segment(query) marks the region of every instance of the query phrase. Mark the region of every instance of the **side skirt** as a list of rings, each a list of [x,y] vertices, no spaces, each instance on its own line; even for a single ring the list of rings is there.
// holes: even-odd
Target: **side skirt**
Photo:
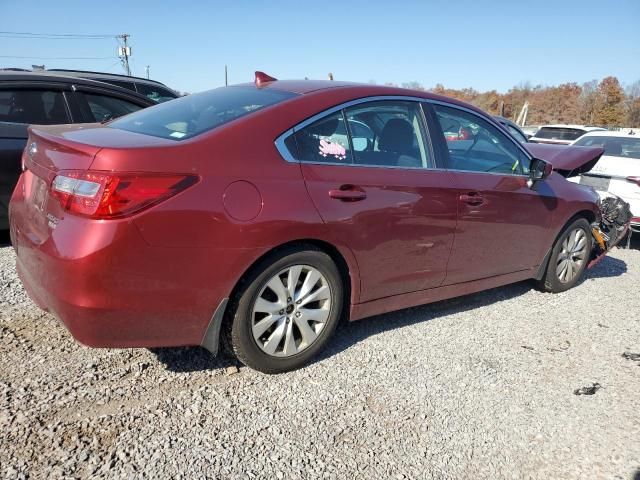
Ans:
[[[393,296],[353,305],[350,312],[350,320],[357,320],[372,316],[415,306],[439,301],[469,294],[529,279],[535,278],[538,272],[538,266],[536,268],[508,274],[500,275],[488,278],[434,288],[426,290]]]

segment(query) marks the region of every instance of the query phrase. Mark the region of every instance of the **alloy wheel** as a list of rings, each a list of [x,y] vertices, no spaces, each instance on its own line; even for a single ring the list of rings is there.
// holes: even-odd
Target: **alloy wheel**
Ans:
[[[325,276],[317,269],[308,265],[294,265],[283,270],[268,280],[257,296],[252,309],[252,334],[259,348],[269,355],[279,357],[289,357],[304,351],[317,340],[329,317],[331,310],[331,288]]]
[[[562,248],[557,258],[556,273],[558,280],[562,283],[568,283],[574,280],[586,259],[587,255],[587,235],[584,229],[580,228],[573,229],[562,243]]]

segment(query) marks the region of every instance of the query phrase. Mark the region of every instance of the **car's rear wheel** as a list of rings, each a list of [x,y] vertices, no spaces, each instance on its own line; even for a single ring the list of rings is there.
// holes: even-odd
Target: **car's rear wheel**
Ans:
[[[592,240],[590,224],[585,218],[579,218],[567,226],[557,240],[554,246],[543,278],[540,286],[543,290],[556,293],[570,289],[579,281],[586,268],[590,258],[592,247]]]
[[[230,343],[234,353],[241,362],[252,368],[265,373],[278,373],[298,368],[306,364],[324,347],[334,331],[340,317],[343,305],[343,287],[340,273],[329,255],[310,246],[303,249],[287,249],[265,259],[244,281],[244,286],[239,293],[234,313],[230,323]]]

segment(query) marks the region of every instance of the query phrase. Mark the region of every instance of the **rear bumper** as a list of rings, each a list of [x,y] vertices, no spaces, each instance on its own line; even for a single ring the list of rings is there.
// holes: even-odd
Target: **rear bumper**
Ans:
[[[17,270],[28,294],[38,306],[59,318],[77,341],[90,347],[148,347],[200,345],[216,308],[229,294],[243,267],[243,260],[254,254],[247,250],[152,247],[145,242],[133,222],[99,222],[67,217],[44,241],[38,241],[22,222],[21,201],[12,201],[11,232],[13,244],[17,254]]]

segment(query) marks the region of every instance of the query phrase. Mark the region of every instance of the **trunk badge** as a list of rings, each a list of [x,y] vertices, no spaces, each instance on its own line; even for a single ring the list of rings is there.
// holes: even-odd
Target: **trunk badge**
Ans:
[[[36,142],[32,142],[29,146],[28,151],[29,156],[32,160],[33,158],[33,157],[38,151],[38,150]]]

